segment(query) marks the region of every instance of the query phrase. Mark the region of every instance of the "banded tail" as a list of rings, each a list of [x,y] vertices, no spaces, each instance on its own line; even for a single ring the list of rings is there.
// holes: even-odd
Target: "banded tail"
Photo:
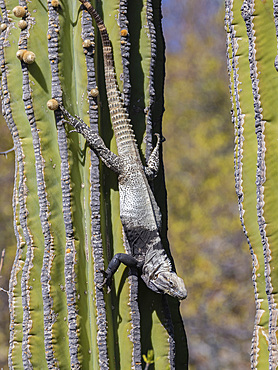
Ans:
[[[103,48],[103,52],[105,73],[105,79],[108,103],[112,123],[116,140],[118,152],[119,155],[126,154],[132,154],[139,155],[138,152],[136,140],[128,114],[122,100],[121,95],[116,78],[112,46],[108,33],[103,21],[97,12],[89,2],[85,0],[79,0],[90,14],[95,20],[101,36]]]

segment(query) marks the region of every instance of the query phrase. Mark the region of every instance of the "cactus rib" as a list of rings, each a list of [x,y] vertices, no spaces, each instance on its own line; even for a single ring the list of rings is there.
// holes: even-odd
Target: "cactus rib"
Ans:
[[[25,63],[22,63],[23,85],[23,100],[26,114],[30,124],[32,134],[35,158],[35,164],[36,170],[41,224],[45,242],[42,272],[41,277],[44,312],[44,334],[46,357],[49,368],[54,368],[57,361],[55,358],[53,348],[52,327],[55,321],[55,317],[53,309],[53,302],[50,293],[50,271],[54,257],[53,242],[53,238],[50,231],[50,226],[48,216],[49,213],[44,174],[44,161],[42,155],[42,151],[35,118],[30,86],[28,67]],[[26,283],[30,278],[30,272],[33,267],[34,251],[33,244],[27,251],[26,259],[22,277],[22,297],[24,310],[23,323],[23,341],[22,345],[23,355],[23,362],[25,367],[31,367],[30,363],[31,353],[29,349],[29,331],[32,326],[32,323],[29,311],[30,309],[30,297],[29,288]],[[26,29],[21,30],[19,42],[20,47],[27,49],[27,38],[29,35],[29,31],[27,27]],[[27,3],[22,1],[23,6],[27,9]],[[29,17],[28,9],[27,16],[28,21],[33,21]]]
[[[257,191],[257,212],[259,228],[264,252],[265,265],[266,292],[268,297],[269,313],[269,363],[273,363],[273,351],[277,345],[277,341],[275,333],[276,320],[275,309],[275,302],[272,292],[273,290],[270,273],[270,268],[269,264],[271,253],[265,228],[266,224],[264,216],[264,187],[263,185],[266,180],[265,145],[264,137],[265,123],[263,118],[260,99],[257,66],[255,54],[256,52],[255,44],[256,38],[253,33],[254,25],[253,21],[254,15],[255,5],[254,1],[244,0],[242,8],[242,15],[246,25],[247,32],[249,43],[249,51],[250,73],[251,78],[254,102],[255,120],[255,132],[257,136],[258,147],[257,158],[257,173],[256,177]]]
[[[21,290],[18,295],[16,291],[21,289],[19,281],[25,257],[24,252],[24,237],[20,231],[19,220],[20,214],[24,214],[26,211],[26,207],[24,195],[24,184],[26,180],[25,177],[22,147],[20,141],[18,132],[12,114],[10,104],[10,99],[7,82],[7,68],[4,56],[4,45],[7,35],[9,24],[6,7],[4,1],[0,0],[0,5],[2,13],[1,22],[5,22],[7,25],[6,29],[2,31],[0,38],[0,50],[1,80],[1,92],[2,108],[3,114],[13,138],[15,151],[15,178],[13,194],[13,202],[14,230],[17,243],[17,247],[15,259],[13,263],[9,284],[9,293],[10,329],[10,338],[8,358],[8,364],[11,369],[13,366],[13,354],[15,347],[21,342],[17,342],[16,333],[16,326],[20,326],[19,332],[22,332],[22,323],[18,315],[19,311],[21,311],[20,317],[22,314],[22,308],[19,304],[19,309],[16,309],[16,303],[17,297],[21,297]],[[18,211],[18,206],[21,211]]]
[[[227,35],[227,59],[228,71],[230,79],[230,93],[232,105],[232,120],[234,125],[235,133],[234,163],[235,175],[235,184],[238,201],[239,212],[241,224],[248,243],[250,252],[252,259],[252,280],[254,289],[256,310],[251,350],[251,364],[252,368],[256,367],[258,362],[259,348],[259,339],[262,334],[265,338],[266,333],[263,334],[263,327],[260,322],[262,317],[261,312],[261,295],[258,290],[257,276],[258,260],[248,235],[244,219],[244,214],[245,212],[243,203],[244,197],[242,173],[243,147],[244,141],[245,139],[243,135],[244,129],[244,114],[242,113],[239,89],[240,89],[240,83],[238,71],[240,68],[237,53],[243,53],[239,49],[235,28],[232,23],[233,19],[233,0],[227,0],[225,8],[226,8],[225,24]],[[229,48],[231,53],[231,61],[229,61]]]
[[[121,31],[121,51],[123,70],[123,98],[124,104],[128,109],[130,106],[130,97],[131,91],[130,74],[129,70],[130,58],[130,44],[128,24],[127,14],[128,8],[128,0],[121,0],[119,6],[119,23]]]
[[[63,123],[63,118],[60,112],[55,111],[55,117],[58,134],[58,144],[61,160],[61,180],[62,196],[63,212],[66,236],[64,274],[65,272],[65,286],[67,302],[69,334],[69,346],[71,367],[78,370],[80,363],[78,357],[78,349],[79,345],[77,331],[77,318],[76,295],[76,278],[74,268],[76,256],[72,219],[71,204],[71,192],[68,153],[66,132]],[[52,5],[51,0],[48,0],[48,9],[49,13],[48,28],[48,52],[51,69],[52,81],[52,97],[61,103],[62,97],[62,91],[59,76],[59,71],[58,38],[57,31],[59,28],[59,14],[56,7]]]
[[[90,184],[90,205],[92,213],[91,222],[91,242],[94,264],[94,277],[96,304],[97,320],[98,333],[97,334],[97,339],[99,366],[102,369],[109,369],[109,362],[107,346],[107,321],[105,304],[103,291],[97,288],[101,283],[103,279],[102,271],[104,270],[103,248],[101,234],[100,215],[100,192],[99,159],[95,153],[91,150]],[[89,105],[90,128],[98,134],[98,120],[97,97],[93,97],[89,92],[97,88],[96,81],[94,61],[94,47],[90,46],[85,55],[87,70],[87,86]],[[90,14],[85,9],[82,14],[82,36],[83,40],[90,40],[92,45],[94,45],[94,31],[92,25],[92,19]]]
[[[150,55],[149,78],[149,88],[148,86],[149,94],[149,105],[147,110],[146,123],[146,162],[148,160],[153,148],[152,140],[153,128],[153,122],[152,111],[154,107],[156,96],[154,81],[156,60],[156,32],[155,27],[153,21],[153,11],[152,0],[146,0],[146,16],[149,34],[150,36]]]

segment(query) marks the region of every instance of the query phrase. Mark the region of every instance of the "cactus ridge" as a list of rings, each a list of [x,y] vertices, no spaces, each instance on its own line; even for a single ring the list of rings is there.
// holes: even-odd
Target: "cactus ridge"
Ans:
[[[97,288],[101,283],[103,279],[104,264],[100,217],[96,216],[100,214],[100,190],[99,159],[97,155],[91,150],[90,184],[90,204],[92,212],[91,223],[91,241],[94,264],[94,279],[96,303],[98,335],[97,333],[98,358],[100,369],[109,369],[109,363],[107,343],[107,320],[106,309],[103,290]],[[94,48],[91,47],[85,54],[87,69],[87,78],[88,82],[87,87],[88,92],[97,88],[95,72],[94,57]],[[94,45],[94,32],[91,15],[85,10],[82,13],[82,18],[81,22],[82,26],[82,40],[90,39],[92,45]],[[94,108],[97,106],[97,97],[93,97],[89,92],[88,96],[89,102],[89,108],[90,126],[93,131],[98,133],[98,110]]]
[[[225,24],[227,35],[227,63],[230,82],[230,92],[232,107],[232,119],[235,130],[234,166],[235,172],[235,184],[238,201],[240,219],[242,227],[248,243],[252,261],[252,279],[255,297],[255,305],[256,309],[254,326],[251,351],[251,365],[254,369],[258,363],[259,339],[260,332],[263,328],[260,323],[261,319],[261,301],[259,297],[256,272],[258,264],[258,260],[254,251],[246,229],[244,218],[244,212],[245,212],[243,204],[244,196],[242,183],[243,149],[244,138],[243,134],[244,128],[244,115],[242,114],[239,90],[240,88],[240,84],[238,72],[238,58],[237,53],[239,48],[235,29],[232,23],[233,17],[233,0],[226,0],[226,9]],[[229,49],[231,49],[232,57],[230,63],[229,56]],[[232,90],[232,85],[234,88],[234,93]]]
[[[62,196],[63,212],[66,236],[66,249],[64,270],[65,274],[65,287],[67,302],[69,334],[69,346],[71,367],[75,369],[80,368],[80,363],[78,357],[78,352],[79,344],[77,330],[77,308],[76,301],[77,297],[76,290],[76,276],[74,268],[76,257],[76,253],[73,228],[71,205],[71,192],[68,154],[67,139],[65,128],[63,122],[63,115],[59,112],[55,112],[55,118],[57,126],[58,136],[58,144],[61,160],[61,180]],[[61,103],[62,97],[62,90],[59,78],[59,68],[58,39],[57,30],[59,30],[59,14],[56,8],[52,4],[51,0],[48,0],[48,12],[49,16],[48,25],[48,52],[50,63],[52,79],[52,97]]]
[[[140,316],[138,301],[138,290],[139,286],[138,277],[138,273],[137,269],[130,269],[129,274],[129,304],[131,312],[131,322],[130,339],[132,342],[133,347],[132,350],[132,367],[136,370],[142,370],[141,361],[141,349]],[[124,246],[128,251],[129,246],[125,237],[124,240]]]
[[[259,228],[264,252],[265,266],[266,294],[267,292],[269,311],[269,364],[273,363],[275,354],[277,351],[277,340],[275,331],[277,314],[275,313],[276,309],[275,308],[276,304],[274,299],[272,282],[270,272],[271,271],[270,266],[271,252],[266,231],[266,222],[264,216],[264,184],[266,180],[266,173],[265,152],[266,148],[264,138],[265,122],[263,118],[260,98],[258,77],[256,57],[256,38],[254,35],[254,30],[253,15],[255,8],[255,1],[244,1],[242,8],[242,13],[246,26],[249,43],[250,78],[251,78],[254,101],[255,121],[255,132],[257,135],[258,148],[257,155],[257,172],[256,176],[257,192],[257,212]]]
[[[53,302],[50,293],[50,271],[52,266],[52,262],[54,258],[53,239],[50,230],[50,226],[48,218],[49,211],[46,190],[46,186],[44,176],[44,160],[42,156],[41,146],[35,118],[31,94],[28,68],[26,64],[22,62],[23,88],[23,100],[26,114],[30,123],[33,141],[37,179],[38,192],[40,211],[40,219],[45,242],[42,272],[41,277],[44,311],[44,333],[46,356],[49,368],[54,368],[57,361],[54,356],[52,340],[52,327],[55,321],[55,315],[53,309]],[[30,295],[27,283],[30,279],[30,271],[33,267],[34,247],[32,244],[27,250],[26,259],[22,276],[22,283],[23,317],[23,340],[22,344],[23,358],[23,363],[26,368],[32,365],[30,361],[31,355],[28,344],[29,336],[29,331],[32,326],[32,322],[29,311],[30,309]],[[27,48],[28,27],[20,32],[19,46],[22,48]],[[23,6],[27,8],[27,3],[22,1]],[[28,15],[26,19],[28,20]]]
[[[150,37],[150,47],[151,53],[149,75],[149,106],[147,110],[146,121],[146,160],[148,160],[153,148],[152,140],[153,128],[153,122],[152,111],[156,96],[154,81],[155,70],[156,60],[156,32],[155,27],[153,21],[153,11],[152,0],[146,0],[146,15],[147,21]]]
[[[127,18],[128,6],[128,0],[121,0],[119,6],[119,23],[121,31],[121,51],[123,70],[123,101],[126,108],[129,109],[130,107],[131,87],[129,67],[130,61],[130,46],[131,46],[129,38],[129,27],[128,29],[129,23]]]
[[[22,333],[22,325],[18,316],[20,310],[22,314],[22,307],[16,308],[17,295],[15,291],[17,287],[21,289],[19,282],[20,277],[19,276],[22,271],[25,255],[24,251],[25,239],[21,232],[24,227],[24,234],[30,239],[28,228],[26,227],[24,215],[28,214],[27,212],[24,194],[24,185],[26,181],[23,158],[24,158],[23,152],[17,128],[13,118],[10,103],[10,98],[8,90],[7,77],[7,68],[4,56],[4,44],[6,40],[8,30],[10,26],[4,1],[0,0],[0,5],[2,13],[1,22],[5,22],[7,26],[6,30],[2,31],[0,38],[0,61],[2,77],[1,78],[1,89],[2,111],[7,124],[13,137],[15,152],[15,178],[13,194],[13,212],[14,220],[13,224],[17,243],[17,247],[15,259],[13,263],[9,285],[9,293],[10,329],[10,335],[8,359],[8,364],[11,369],[13,366],[13,357],[15,348],[19,345],[16,336],[16,326],[21,326],[20,330]],[[17,210],[19,206],[20,211]]]

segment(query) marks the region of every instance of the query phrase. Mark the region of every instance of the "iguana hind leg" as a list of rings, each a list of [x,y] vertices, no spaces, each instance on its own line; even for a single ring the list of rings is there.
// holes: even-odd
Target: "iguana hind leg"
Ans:
[[[144,169],[145,171],[146,177],[147,175],[148,180],[152,180],[157,176],[160,164],[160,157],[159,159],[160,152],[159,154],[160,150],[159,151],[162,142],[166,139],[159,134],[155,134],[155,135],[157,138],[157,142],[148,160],[147,165]]]
[[[102,288],[105,284],[110,288],[113,274],[116,272],[121,263],[129,267],[132,267],[139,268],[143,266],[132,256],[124,253],[117,253],[111,260],[108,265],[108,266],[107,270],[103,273],[105,274],[105,278],[103,282],[98,288]]]

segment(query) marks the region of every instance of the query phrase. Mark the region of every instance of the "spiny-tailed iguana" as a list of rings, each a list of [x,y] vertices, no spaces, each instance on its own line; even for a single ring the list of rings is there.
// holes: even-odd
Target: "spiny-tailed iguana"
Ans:
[[[136,267],[140,269],[141,277],[148,287],[157,293],[168,294],[181,300],[186,298],[187,294],[183,280],[174,272],[170,261],[163,247],[159,233],[161,226],[161,214],[148,181],[156,176],[159,166],[159,147],[162,140],[158,134],[157,143],[149,159],[146,167],[144,168],[141,161],[136,141],[127,111],[123,103],[116,79],[112,48],[106,28],[102,19],[88,1],[79,0],[94,19],[99,29],[102,41],[105,73],[106,89],[111,119],[116,139],[118,155],[111,152],[105,145],[100,136],[95,133],[78,117],[72,117],[62,105],[59,106],[63,114],[68,118],[68,122],[74,127],[76,131],[82,134],[90,147],[95,151],[104,163],[108,167],[118,174],[120,201],[120,216],[125,235],[131,248],[131,254],[118,253],[111,260],[105,273],[105,277],[102,287],[106,282],[109,286],[112,277],[121,263],[131,267]]]

